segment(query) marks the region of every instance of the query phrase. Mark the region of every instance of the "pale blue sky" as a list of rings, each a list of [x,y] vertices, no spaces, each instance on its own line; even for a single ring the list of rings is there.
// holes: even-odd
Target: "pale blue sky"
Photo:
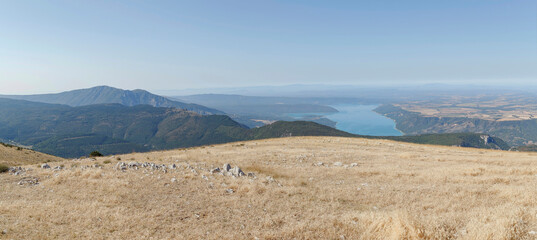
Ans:
[[[98,85],[108,85],[129,89],[139,88],[157,90],[192,88],[296,84],[354,84],[384,82],[500,83],[506,81],[523,84],[537,84],[537,0],[456,0],[436,1],[426,0],[310,1],[222,1],[70,1],[0,1],[0,93],[11,94],[54,92]]]

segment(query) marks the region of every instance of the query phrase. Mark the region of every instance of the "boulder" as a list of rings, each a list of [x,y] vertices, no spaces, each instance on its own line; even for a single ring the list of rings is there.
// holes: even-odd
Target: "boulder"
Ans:
[[[41,168],[44,169],[50,169],[51,167],[46,163],[45,163],[41,165]]]
[[[116,169],[116,170],[120,171],[118,170],[122,171],[126,171],[127,167],[127,166],[128,165],[123,162],[118,162],[115,167]]]
[[[235,166],[231,171],[234,176],[245,176],[245,173],[237,166]]]
[[[227,172],[231,170],[231,165],[227,163],[223,165],[223,171]]]

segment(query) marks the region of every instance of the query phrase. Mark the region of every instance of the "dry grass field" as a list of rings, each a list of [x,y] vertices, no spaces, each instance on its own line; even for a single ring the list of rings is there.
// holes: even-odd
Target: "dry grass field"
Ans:
[[[398,106],[407,111],[419,113],[422,115],[432,117],[460,117],[475,118],[487,120],[502,121],[514,121],[535,119],[537,115],[537,104],[535,98],[516,94],[507,94],[498,96],[490,95],[462,96],[445,96],[439,99],[432,101],[428,100],[407,102],[393,105]]]
[[[22,175],[0,174],[0,238],[5,239],[352,239],[536,239],[537,233],[537,154],[409,144],[384,140],[324,137],[294,137],[227,144],[169,151],[134,154],[73,161],[50,163],[51,167],[65,165],[64,170],[40,169],[33,165],[24,167],[33,169]],[[136,162],[176,164],[179,168],[163,171],[144,168],[121,171],[115,169],[117,162]],[[221,167],[225,163],[241,167],[246,173],[254,172],[258,178],[225,176],[209,173],[210,169]],[[39,185],[18,184],[22,177],[38,177]]]
[[[34,151],[22,148],[3,146],[5,145],[0,145],[0,165],[15,166],[41,163],[45,162],[58,161],[65,160],[65,159],[49,155]]]

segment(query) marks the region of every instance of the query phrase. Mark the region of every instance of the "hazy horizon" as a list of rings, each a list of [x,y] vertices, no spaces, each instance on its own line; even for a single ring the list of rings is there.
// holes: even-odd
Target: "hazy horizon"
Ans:
[[[381,84],[454,84],[501,85],[516,84],[522,86],[531,85],[537,78],[537,2],[528,0],[514,1],[413,1],[271,1],[263,2],[241,1],[226,2],[220,1],[161,1],[157,4],[140,1],[98,1],[84,2],[62,1],[13,1],[4,3],[0,11],[0,76],[1,94],[28,94],[51,93],[103,85],[126,89],[145,89],[151,91],[260,86],[278,86],[292,84],[323,84],[346,85]]]
[[[312,97],[312,94],[323,92],[334,94],[361,92],[366,90],[377,91],[412,91],[419,90],[442,91],[455,91],[459,90],[476,91],[485,90],[506,91],[520,91],[532,93],[537,90],[537,86],[513,84],[506,83],[502,84],[456,83],[417,83],[413,82],[409,83],[382,83],[337,84],[292,84],[270,85],[256,85],[228,87],[185,88],[181,89],[145,89],[137,87],[131,88],[123,88],[119,86],[107,85],[98,85],[87,87],[53,91],[42,91],[23,93],[18,94],[0,91],[0,96],[5,95],[31,95],[54,94],[76,90],[87,89],[103,86],[125,90],[144,90],[158,95],[171,97],[176,96],[182,96],[204,94],[245,95],[243,96],[292,96],[297,93],[306,93],[307,97]],[[304,95],[297,95],[297,97],[304,97]]]

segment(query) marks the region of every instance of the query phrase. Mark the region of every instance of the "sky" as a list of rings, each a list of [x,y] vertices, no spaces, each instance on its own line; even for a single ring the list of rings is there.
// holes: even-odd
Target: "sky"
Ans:
[[[127,89],[163,90],[297,84],[349,84],[464,83],[483,84],[510,83],[524,85],[537,85],[537,0],[455,0],[445,1],[417,0],[317,1],[313,0],[295,1],[226,1],[222,0],[208,1],[116,1],[112,0],[48,1],[29,0],[25,1],[2,1],[0,9],[0,94],[24,94],[57,92],[100,85],[107,85]]]

